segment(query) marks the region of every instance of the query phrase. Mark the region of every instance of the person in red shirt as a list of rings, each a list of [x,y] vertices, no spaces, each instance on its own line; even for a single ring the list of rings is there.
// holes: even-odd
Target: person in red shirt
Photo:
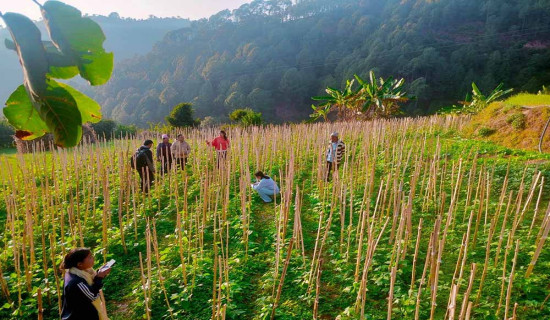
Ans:
[[[206,141],[207,144],[215,148],[217,155],[217,164],[218,168],[220,167],[220,163],[224,160],[225,160],[227,155],[227,151],[230,145],[227,135],[225,131],[221,130],[220,135],[211,141]]]

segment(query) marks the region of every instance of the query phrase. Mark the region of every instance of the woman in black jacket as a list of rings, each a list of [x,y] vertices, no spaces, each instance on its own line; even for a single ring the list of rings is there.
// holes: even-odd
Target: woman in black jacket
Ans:
[[[110,272],[110,268],[97,272],[93,270],[94,261],[94,257],[90,249],[86,248],[77,248],[69,251],[61,265],[61,269],[65,270],[64,286],[63,291],[63,306],[61,316],[61,320],[108,320],[103,301],[100,292],[103,285],[102,281]]]

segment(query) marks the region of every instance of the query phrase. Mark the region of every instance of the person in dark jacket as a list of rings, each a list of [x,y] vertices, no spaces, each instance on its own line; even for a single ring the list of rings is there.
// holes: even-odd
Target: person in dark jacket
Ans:
[[[61,316],[61,320],[108,320],[104,302],[100,291],[103,286],[103,279],[110,273],[111,269],[103,269],[97,272],[93,270],[94,261],[94,257],[90,249],[86,248],[76,248],[69,251],[61,265],[61,269],[65,271],[63,293],[62,297],[63,301]]]
[[[153,140],[146,140],[143,145],[137,150],[136,155],[136,169],[140,175],[141,183],[141,188],[144,193],[148,193],[154,180],[155,168],[153,162],[153,155],[151,150],[150,150],[153,145]]]
[[[172,155],[171,148],[172,144],[169,141],[169,136],[166,134],[162,134],[162,142],[157,146],[156,153],[157,161],[161,162],[161,175],[168,173],[172,165]]]

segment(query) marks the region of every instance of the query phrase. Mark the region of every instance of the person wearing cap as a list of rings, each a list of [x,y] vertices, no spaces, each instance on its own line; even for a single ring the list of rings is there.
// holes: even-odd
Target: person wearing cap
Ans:
[[[157,147],[156,152],[157,162],[158,160],[161,164],[161,174],[163,174],[168,173],[171,167],[172,163],[171,143],[169,141],[169,137],[167,134],[163,134],[162,137],[162,141]]]
[[[339,135],[338,132],[333,132],[331,135],[331,140],[328,147],[326,156],[327,166],[327,173],[326,180],[329,181],[331,176],[332,169],[338,170],[338,168],[343,159],[345,152],[345,145],[343,141],[339,139]]]
[[[181,169],[183,170],[187,162],[187,158],[189,155],[191,151],[191,149],[189,145],[185,140],[182,134],[178,134],[177,136],[177,140],[172,144],[171,148],[172,156],[175,161],[177,166]]]

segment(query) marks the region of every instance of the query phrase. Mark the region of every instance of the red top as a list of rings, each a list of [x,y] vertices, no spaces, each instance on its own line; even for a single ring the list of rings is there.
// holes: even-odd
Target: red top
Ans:
[[[212,146],[218,151],[226,151],[229,146],[229,140],[226,140],[222,137],[216,137],[211,143]]]

